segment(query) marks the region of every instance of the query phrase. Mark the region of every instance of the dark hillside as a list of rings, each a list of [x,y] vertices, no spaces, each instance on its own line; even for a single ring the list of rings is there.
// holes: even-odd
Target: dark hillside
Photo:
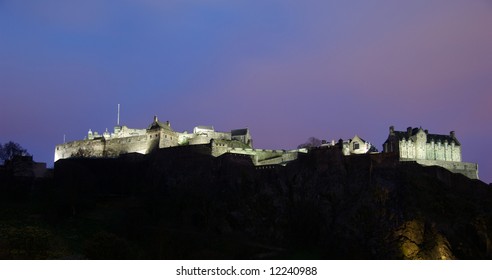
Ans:
[[[315,150],[285,167],[254,168],[248,157],[227,155],[216,158],[207,155],[207,145],[191,148],[181,147],[160,150],[148,156],[130,155],[117,159],[70,159],[58,161],[55,167],[55,187],[52,193],[50,205],[42,211],[43,221],[56,240],[60,240],[67,255],[78,258],[103,259],[112,258],[149,259],[260,259],[298,258],[331,259],[490,259],[492,255],[491,241],[492,217],[491,205],[492,191],[488,185],[438,167],[424,167],[411,163],[400,163],[385,155],[366,155],[345,157],[337,150],[323,149]]]

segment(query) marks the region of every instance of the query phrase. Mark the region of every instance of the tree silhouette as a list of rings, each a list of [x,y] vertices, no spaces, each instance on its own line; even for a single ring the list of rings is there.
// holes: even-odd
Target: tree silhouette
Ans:
[[[30,155],[27,151],[27,150],[21,147],[20,144],[10,141],[2,145],[0,143],[0,160],[10,160],[15,156],[30,156]]]
[[[306,142],[302,144],[298,145],[298,148],[310,148],[317,147],[321,146],[322,142],[323,141],[315,137],[309,137],[307,141],[308,142]]]

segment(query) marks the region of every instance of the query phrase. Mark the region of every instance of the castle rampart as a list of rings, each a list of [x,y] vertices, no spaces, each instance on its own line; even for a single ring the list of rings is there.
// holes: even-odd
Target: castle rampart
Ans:
[[[134,129],[123,126],[116,126],[113,133],[105,132],[101,135],[96,132],[89,131],[86,139],[57,145],[55,149],[55,162],[61,159],[73,157],[117,157],[121,155],[131,153],[148,154],[154,150],[179,146],[208,144],[211,148],[211,155],[217,157],[227,153],[251,156],[254,165],[282,164],[297,159],[298,150],[287,151],[281,150],[271,150],[253,149],[251,136],[248,129],[237,129],[230,132],[216,132],[212,126],[199,126],[194,128],[193,133],[184,132],[180,133],[173,130],[169,122],[162,123],[155,116],[153,122],[149,125],[147,129]]]
[[[89,129],[87,137],[83,140],[60,144],[55,147],[55,162],[61,159],[73,157],[104,157],[109,158],[131,153],[148,154],[155,150],[173,147],[207,145],[211,156],[218,157],[225,154],[243,155],[251,157],[253,164],[257,166],[284,165],[298,158],[299,153],[308,153],[307,149],[287,150],[254,149],[249,129],[236,129],[229,132],[216,132],[212,126],[198,126],[194,128],[193,133],[173,131],[169,121],[161,123],[155,116],[153,122],[145,129],[134,129],[119,125],[114,127],[114,132],[110,133],[106,130],[102,135]],[[405,131],[396,131],[390,126],[390,133],[383,147],[383,152],[393,154],[398,157],[400,161],[414,161],[422,165],[430,166],[435,165],[443,167],[453,172],[460,173],[474,179],[478,179],[478,164],[461,162],[461,145],[453,131],[448,135],[429,134],[427,130],[419,128],[409,128]],[[347,156],[360,154],[377,153],[377,149],[371,144],[356,135],[351,139],[344,141],[340,139],[336,145],[334,140],[330,144],[324,143],[320,147],[338,147]]]
[[[426,166],[439,166],[451,171],[455,173],[459,173],[464,175],[472,179],[478,179],[478,164],[474,163],[462,162],[457,162],[437,160],[424,160],[420,159],[416,160],[412,159],[399,159],[402,161],[414,161],[421,165]]]

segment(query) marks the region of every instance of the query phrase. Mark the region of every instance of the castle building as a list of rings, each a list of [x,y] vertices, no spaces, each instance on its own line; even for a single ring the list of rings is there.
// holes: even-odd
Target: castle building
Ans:
[[[342,150],[344,155],[359,154],[364,154],[377,152],[377,150],[372,144],[356,135],[353,138],[348,140],[343,143],[343,147]]]
[[[426,166],[441,166],[453,172],[463,174],[473,179],[478,179],[478,165],[474,163],[470,163],[462,162],[462,154],[461,145],[456,136],[454,131],[451,131],[449,135],[431,134],[425,129],[408,127],[406,131],[396,131],[392,125],[389,129],[389,135],[383,146],[383,153],[394,153],[398,154],[400,161],[415,161],[420,164]]]
[[[227,153],[250,156],[254,165],[258,166],[279,165],[284,165],[298,158],[298,153],[307,153],[308,149],[280,150],[254,149],[251,135],[248,128],[236,129],[226,132],[216,132],[213,126],[198,126],[194,128],[192,133],[174,131],[169,121],[161,122],[155,115],[153,121],[146,129],[136,129],[117,125],[111,133],[106,130],[102,135],[89,129],[86,139],[55,145],[54,161],[73,157],[112,158],[131,153],[148,154],[155,150],[179,146],[194,145],[209,145],[211,156],[217,157]],[[414,161],[425,166],[441,166],[453,172],[462,174],[473,179],[478,179],[478,164],[462,162],[461,145],[453,131],[448,135],[431,134],[421,128],[408,127],[406,131],[396,131],[391,125],[387,139],[383,145],[383,153],[392,153],[397,154],[400,161]],[[335,146],[341,149],[344,155],[377,153],[377,149],[370,143],[356,135],[352,139],[335,141],[320,146]]]
[[[119,155],[131,153],[148,154],[157,149],[169,148],[171,147],[191,145],[210,145],[211,149],[211,155],[217,157],[226,153],[238,154],[251,156],[252,160],[255,165],[285,165],[286,163],[296,159],[299,152],[306,153],[305,149],[287,151],[283,150],[273,150],[253,149],[253,141],[248,128],[236,129],[229,132],[218,132],[211,126],[198,126],[193,129],[193,133],[183,132],[177,132],[172,129],[169,121],[164,123],[158,120],[157,116],[154,116],[153,122],[149,125],[147,129],[135,129],[124,126],[116,125],[112,133],[106,130],[102,135],[89,129],[86,139],[56,145],[55,150],[54,161],[75,157],[106,158],[118,157]]]
[[[335,146],[341,149],[343,154],[346,156],[357,154],[361,154],[376,153],[378,152],[376,148],[369,142],[361,138],[356,134],[353,138],[346,140],[340,139],[337,144],[333,139],[330,143],[325,143],[320,146],[330,147]]]
[[[187,145],[208,144],[212,139],[232,141],[237,141],[236,146],[243,144],[245,147],[253,148],[246,143],[252,143],[248,129],[239,130],[245,134],[232,140],[232,132],[217,132],[210,126],[199,126],[194,128],[193,133],[186,132],[181,133],[173,130],[169,121],[163,122],[159,121],[156,115],[147,129],[135,129],[124,126],[114,126],[114,132],[110,133],[106,130],[102,135],[89,129],[87,137],[83,140],[60,144],[55,147],[55,156],[54,161],[72,157],[116,157],[122,154],[133,153],[147,154],[156,149]]]
[[[249,146],[251,146],[253,145],[250,133],[249,134],[249,129],[245,128],[247,129],[240,129],[232,130],[231,133],[231,139],[234,140],[244,143]]]

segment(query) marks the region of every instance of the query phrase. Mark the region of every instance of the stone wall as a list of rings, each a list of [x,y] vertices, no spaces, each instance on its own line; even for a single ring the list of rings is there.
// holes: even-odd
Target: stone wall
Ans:
[[[134,153],[147,154],[156,149],[188,145],[201,145],[210,143],[212,139],[218,141],[226,141],[225,145],[221,142],[212,153],[215,157],[227,152],[232,148],[243,148],[248,147],[251,141],[242,143],[231,139],[231,132],[218,132],[214,131],[213,127],[195,127],[194,133],[185,132],[181,133],[173,131],[169,122],[163,123],[158,121],[155,115],[154,120],[147,129],[132,129],[125,126],[114,126],[114,132],[110,133],[106,130],[102,135],[89,129],[86,139],[62,144],[55,146],[55,152],[54,161],[72,157],[115,157],[129,153]]]
[[[185,145],[189,143],[189,140],[195,136],[195,134],[191,133],[189,133],[186,131],[182,133],[177,132],[178,142],[179,145]]]
[[[231,134],[226,132],[220,132],[208,131],[208,133],[194,134],[190,134],[178,133],[178,137],[180,138],[180,143],[181,141],[185,141],[189,144],[192,145],[207,144],[211,142],[209,141],[213,139],[216,140],[231,140]]]
[[[160,138],[159,144],[159,148],[164,148],[178,146],[178,136],[174,131],[163,129],[161,129],[159,134]],[[150,130],[149,133],[151,133]]]
[[[150,138],[150,135],[140,135],[142,136],[126,137],[122,138],[110,139],[106,140],[105,157],[114,157],[122,154],[131,153],[136,153],[145,154],[149,152],[153,147],[158,147],[159,138],[157,137]]]
[[[114,157],[128,153],[134,153],[147,154],[152,150],[159,147],[160,141],[160,132],[155,132],[144,135],[116,138],[98,138],[91,140],[85,140],[69,142],[64,144],[57,145],[55,148],[55,156],[54,161],[61,159],[72,157]]]
[[[403,159],[399,159],[402,161],[414,161],[424,166],[439,166],[447,169],[455,173],[459,173],[464,175],[472,179],[479,179],[478,174],[478,164],[474,163],[445,161],[437,160],[425,160]]]
[[[247,148],[229,148],[227,153],[235,154],[248,155],[252,156],[252,160],[255,166],[267,165],[278,164],[283,164],[290,161],[296,160],[299,152],[303,152],[305,150],[294,150],[290,151],[280,150],[253,149]]]
[[[228,152],[231,148],[226,141],[216,140],[214,140],[209,143],[211,144],[212,156],[217,157],[222,155]]]
[[[425,146],[420,147],[416,142],[408,140],[399,140],[399,146],[400,158],[405,159],[416,159],[435,160],[461,162],[461,147],[453,143],[449,144],[447,142],[443,143],[437,142],[439,143],[430,142],[432,143],[426,143]],[[425,156],[419,156],[418,149],[422,148],[426,149],[421,154]]]
[[[205,135],[198,135],[188,139],[188,144],[191,145],[208,144],[212,138],[209,137]]]
[[[78,156],[79,157],[102,157],[104,153],[105,144],[103,143],[106,141],[102,138],[92,140],[88,140],[74,141],[58,145],[55,148],[55,154],[54,161],[61,159]]]

